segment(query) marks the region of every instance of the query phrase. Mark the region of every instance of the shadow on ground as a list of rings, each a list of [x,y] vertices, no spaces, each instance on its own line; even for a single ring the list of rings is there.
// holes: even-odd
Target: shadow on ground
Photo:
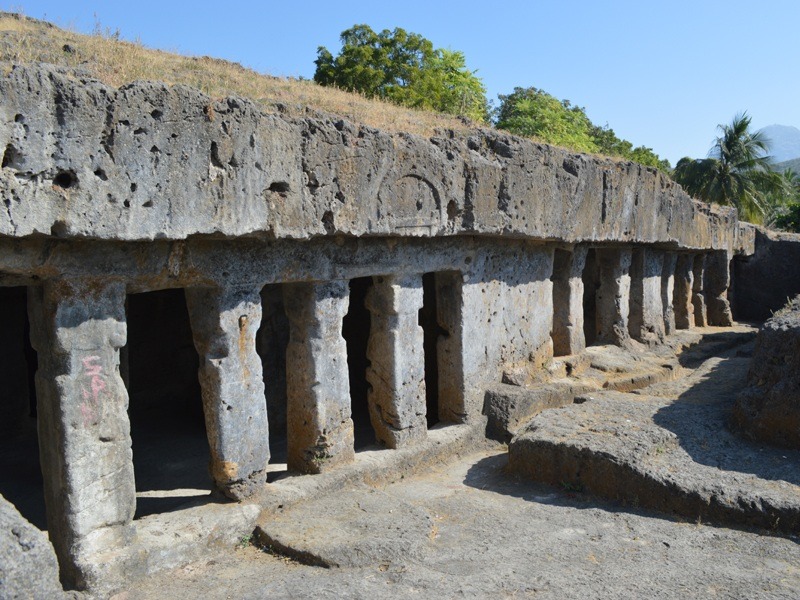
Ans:
[[[746,384],[746,376],[750,361],[748,357],[735,356],[721,359],[719,363],[709,371],[703,379],[681,395],[673,402],[657,411],[653,420],[659,426],[676,434],[681,446],[695,462],[722,470],[750,474],[766,480],[782,480],[794,485],[800,485],[800,451],[776,447],[760,442],[750,441],[733,433],[729,427],[731,413],[738,393]]]
[[[656,516],[675,522],[680,522],[678,518],[643,509],[620,502],[604,499],[573,488],[567,484],[557,487],[532,481],[516,474],[507,472],[508,458],[506,452],[481,459],[470,467],[463,481],[464,485],[476,489],[495,493],[545,505],[581,509],[600,509],[610,513],[629,513],[646,516]]]

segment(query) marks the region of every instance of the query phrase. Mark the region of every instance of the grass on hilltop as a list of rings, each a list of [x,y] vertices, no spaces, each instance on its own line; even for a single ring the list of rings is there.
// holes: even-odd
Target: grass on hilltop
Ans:
[[[258,73],[237,63],[205,56],[193,57],[147,48],[140,43],[121,40],[118,31],[102,30],[98,25],[91,36],[60,28],[46,22],[11,13],[0,13],[0,61],[25,64],[43,62],[79,70],[114,88],[138,80],[162,81],[170,85],[181,84],[195,88],[216,99],[234,95],[249,98],[259,103],[266,112],[280,112],[294,116],[303,116],[307,107],[344,117],[352,121],[388,131],[401,131],[430,137],[439,129],[462,131],[473,129],[477,126],[454,116],[407,108],[333,88],[321,86],[309,80],[275,77]]]

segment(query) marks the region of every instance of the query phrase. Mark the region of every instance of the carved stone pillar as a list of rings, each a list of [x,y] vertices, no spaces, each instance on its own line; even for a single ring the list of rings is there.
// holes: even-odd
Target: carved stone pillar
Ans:
[[[677,260],[677,255],[672,252],[665,252],[661,281],[661,291],[665,334],[670,335],[674,333],[676,329],[675,311],[673,306],[675,285],[675,272]]]
[[[628,324],[629,312],[631,251],[629,248],[598,248],[596,252],[598,261],[600,284],[596,297],[596,308],[597,340],[601,343],[607,343],[620,344],[629,338]]]
[[[706,254],[699,254],[695,256],[693,267],[692,301],[694,312],[695,325],[698,327],[704,327],[708,325],[706,303],[704,287]]]
[[[707,316],[709,325],[725,327],[733,325],[733,319],[728,294],[731,282],[730,273],[730,255],[725,251],[717,251],[708,253],[705,264],[705,278],[704,282]]]
[[[354,459],[354,436],[351,412],[346,343],[342,335],[342,320],[347,313],[349,301],[349,289],[346,280],[322,283],[298,283],[284,285],[284,302],[290,323],[290,338],[286,353],[287,375],[287,428],[288,468],[308,473],[319,473]]]
[[[576,354],[585,349],[584,321],[583,306],[584,285],[582,276],[588,249],[579,245],[572,251],[555,249],[552,281],[553,285],[553,327],[552,334],[554,355],[561,356]]]
[[[128,414],[128,394],[119,373],[119,351],[126,343],[125,290],[124,285],[95,280],[77,281],[47,281],[43,286],[29,288],[29,311],[31,322],[31,341],[38,354],[37,389],[39,440],[49,535],[58,556],[64,579],[79,588],[85,587],[94,554],[130,543],[134,534],[135,488]]]
[[[631,267],[631,286],[629,328],[630,334],[634,339],[644,342],[662,342],[665,334],[664,319],[664,311],[662,301],[662,275],[664,264],[664,251],[643,248],[638,248],[633,251]]]
[[[694,274],[693,270],[694,260],[694,254],[680,254],[677,259],[674,277],[674,299],[673,304],[676,326],[677,329],[690,329],[695,326],[694,313],[694,308],[692,300],[694,281]]]
[[[269,461],[269,439],[261,361],[256,351],[255,339],[261,320],[261,301],[258,289],[226,287],[186,289],[186,298],[195,346],[200,358],[199,374],[207,432],[211,456],[210,470],[217,488],[232,499],[241,500],[261,489],[266,481],[266,468]]]
[[[423,303],[423,292],[421,275],[409,276],[380,276],[374,278],[374,285],[367,296],[366,305],[371,314],[371,327],[367,353],[370,365],[367,371],[367,379],[370,384],[369,403],[372,424],[379,442],[390,448],[397,448],[409,445],[425,438],[427,434],[424,368],[423,329],[419,326],[418,315]]]

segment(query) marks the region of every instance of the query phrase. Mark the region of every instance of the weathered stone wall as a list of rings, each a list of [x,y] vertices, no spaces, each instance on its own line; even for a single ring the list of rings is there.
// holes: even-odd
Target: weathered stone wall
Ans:
[[[732,209],[714,208],[692,200],[673,182],[656,171],[634,164],[584,156],[506,135],[484,131],[461,137],[445,131],[430,140],[403,134],[392,135],[339,120],[318,118],[294,120],[260,112],[254,103],[237,98],[215,101],[187,87],[138,82],[115,90],[94,81],[78,80],[45,68],[16,67],[0,81],[0,150],[3,154],[0,188],[7,209],[0,214],[0,234],[17,237],[37,234],[112,240],[184,239],[197,234],[305,239],[333,234],[423,236],[472,234],[526,237],[544,240],[657,243],[687,248],[732,250],[737,244],[736,215]]]
[[[749,230],[754,237],[754,253],[735,256],[733,263],[733,313],[736,320],[751,321],[764,321],[786,304],[788,300],[800,292],[800,234],[782,233],[774,232],[750,226]]]

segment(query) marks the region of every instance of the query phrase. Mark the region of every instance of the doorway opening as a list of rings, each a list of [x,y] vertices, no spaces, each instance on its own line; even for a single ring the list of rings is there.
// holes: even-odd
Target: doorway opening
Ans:
[[[290,323],[285,311],[282,284],[268,284],[261,290],[262,310],[262,321],[256,337],[256,345],[262,364],[269,432],[270,464],[268,471],[268,483],[287,473],[287,377],[286,352],[289,341]]]
[[[427,425],[429,429],[440,422],[439,394],[440,390],[440,365],[441,355],[440,340],[449,337],[449,332],[441,326],[439,319],[439,308],[437,286],[438,273],[429,272],[424,274],[422,278],[423,288],[423,305],[419,312],[419,325],[423,328],[424,372],[426,391],[426,405]]]
[[[371,318],[365,302],[367,295],[373,284],[371,276],[352,279],[349,283],[350,294],[348,313],[343,319],[342,334],[346,342],[351,404],[351,413],[354,426],[354,446],[356,451],[376,443],[374,430],[371,423],[368,400],[369,386],[366,375],[368,366],[367,349],[370,333]]]
[[[128,390],[134,469],[137,497],[135,518],[173,510],[193,498],[209,494],[213,484],[208,469],[210,457],[198,376],[199,359],[194,346],[184,291],[178,288],[127,295],[128,342],[121,352],[121,371]]]
[[[41,530],[47,530],[44,494],[44,487],[40,461],[37,427],[35,376],[38,365],[37,355],[30,342],[30,325],[27,308],[27,287],[0,287],[0,494],[13,504],[23,517]]]
[[[600,285],[600,279],[597,258],[595,249],[590,248],[587,253],[585,264],[582,274],[582,278],[584,289],[583,302],[584,324],[584,332],[585,342],[587,346],[594,344],[597,339],[597,322],[596,317],[597,295]]]

